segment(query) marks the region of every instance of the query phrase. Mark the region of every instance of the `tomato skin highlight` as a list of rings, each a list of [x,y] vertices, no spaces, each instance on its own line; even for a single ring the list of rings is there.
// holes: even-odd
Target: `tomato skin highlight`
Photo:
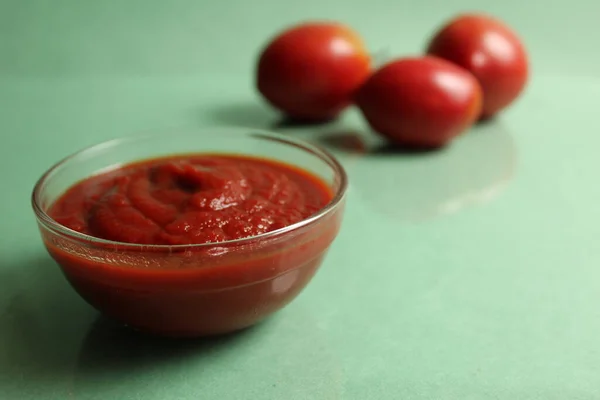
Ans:
[[[464,14],[456,17],[450,21],[434,34],[427,47],[427,54],[437,56],[452,62],[470,71],[478,79],[483,90],[484,98],[481,118],[490,118],[507,107],[517,99],[524,89],[528,80],[529,72],[527,51],[516,33],[504,23],[493,17],[481,14]]]
[[[256,72],[256,88],[266,101],[289,117],[299,120],[314,121],[321,121],[333,119],[350,104],[355,92],[369,75],[371,60],[368,52],[359,36],[347,26],[331,22],[312,22],[294,26],[276,36],[260,54]]]
[[[426,56],[422,57],[398,59],[387,64],[373,74],[361,88],[356,98],[356,104],[371,127],[394,144],[414,148],[436,148],[444,146],[451,140],[472,126],[481,112],[482,92],[477,80],[467,71],[447,61],[435,57]]]

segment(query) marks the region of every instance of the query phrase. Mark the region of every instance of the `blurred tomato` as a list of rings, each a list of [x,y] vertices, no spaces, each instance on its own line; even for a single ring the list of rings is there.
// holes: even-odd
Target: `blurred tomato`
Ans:
[[[502,22],[489,16],[473,14],[464,14],[452,20],[435,34],[428,45],[427,53],[446,59],[470,71],[479,81],[482,87],[484,95],[482,114],[483,119],[492,116],[512,103],[519,95],[525,86],[528,76],[528,63],[526,51],[520,40],[514,32]]]
[[[447,61],[434,57],[426,57],[400,59],[387,64],[373,74],[360,89],[356,98],[356,103],[372,128],[394,143],[405,146],[421,148],[440,147],[470,127],[480,114],[482,96],[481,89],[476,79],[467,71]]]
[[[370,57],[358,35],[349,28],[339,23],[323,23],[305,23],[291,28],[281,33],[269,43],[260,56],[256,76],[256,84],[259,91],[268,102],[288,116],[296,119],[317,121],[335,118],[350,102],[356,90],[368,76],[370,71]]]

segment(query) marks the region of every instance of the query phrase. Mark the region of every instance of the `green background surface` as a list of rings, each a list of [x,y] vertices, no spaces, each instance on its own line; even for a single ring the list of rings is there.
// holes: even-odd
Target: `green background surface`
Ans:
[[[151,1],[3,0],[0,4],[0,161],[2,216],[0,231],[0,399],[290,399],[515,399],[571,400],[600,398],[600,316],[599,229],[600,59],[597,50],[599,4],[587,0],[531,2],[519,1],[321,1]],[[270,128],[279,116],[260,101],[252,87],[252,69],[257,52],[271,34],[290,23],[312,17],[343,20],[359,30],[374,53],[388,55],[419,53],[431,31],[447,18],[463,10],[486,10],[504,19],[522,34],[532,56],[533,79],[521,100],[494,122],[474,129],[443,152],[418,155],[377,153],[377,140],[353,109],[335,123],[313,128],[286,128],[279,131],[326,145],[345,163],[351,182],[343,228],[319,274],[297,300],[270,320],[241,334],[217,340],[174,343],[140,338],[102,319],[72,291],[42,247],[28,199],[35,180],[54,162],[77,149],[103,140],[149,130],[227,125]],[[355,151],[355,143],[363,143],[370,151],[365,154]]]

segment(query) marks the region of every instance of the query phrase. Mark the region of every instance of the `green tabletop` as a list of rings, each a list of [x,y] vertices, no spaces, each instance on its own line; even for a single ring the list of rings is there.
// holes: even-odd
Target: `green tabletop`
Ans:
[[[523,98],[495,121],[475,128],[441,153],[403,154],[380,151],[379,142],[353,109],[337,122],[318,127],[279,127],[277,114],[262,103],[251,86],[254,57],[268,36],[289,23],[308,18],[333,18],[348,22],[362,32],[374,53],[403,54],[419,52],[427,35],[446,18],[459,11],[482,7],[482,1],[345,1],[341,0],[265,1],[33,1],[4,1],[0,6],[0,158],[2,218],[0,232],[0,399],[114,399],[118,400],[191,399],[421,399],[592,400],[600,397],[600,271],[600,187],[598,183],[600,136],[600,58],[597,49],[599,4],[587,0],[532,2],[510,0],[484,3],[484,9],[505,19],[522,34],[532,54],[533,78]],[[34,182],[52,163],[80,148],[107,139],[151,130],[216,125],[238,125],[273,129],[328,146],[348,169],[351,182],[343,229],[316,278],[292,304],[262,324],[239,334],[218,339],[176,342],[142,337],[103,319],[74,293],[42,247],[28,199]]]

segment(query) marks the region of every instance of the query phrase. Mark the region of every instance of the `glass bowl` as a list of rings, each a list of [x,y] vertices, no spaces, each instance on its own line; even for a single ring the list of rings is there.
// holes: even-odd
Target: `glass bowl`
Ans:
[[[33,192],[32,203],[44,245],[78,294],[99,311],[136,329],[166,336],[201,336],[227,333],[251,326],[283,307],[295,298],[315,274],[339,230],[342,218],[348,178],[339,162],[325,150],[299,140],[268,132],[241,128],[213,128],[200,130],[117,139],[102,143],[73,154],[51,167],[38,181]],[[301,168],[319,177],[330,186],[334,196],[331,202],[310,217],[287,227],[247,238],[216,243],[192,245],[141,245],[100,239],[74,231],[58,223],[49,216],[48,209],[72,185],[99,172],[132,162],[146,159],[193,153],[250,155],[278,161]]]

